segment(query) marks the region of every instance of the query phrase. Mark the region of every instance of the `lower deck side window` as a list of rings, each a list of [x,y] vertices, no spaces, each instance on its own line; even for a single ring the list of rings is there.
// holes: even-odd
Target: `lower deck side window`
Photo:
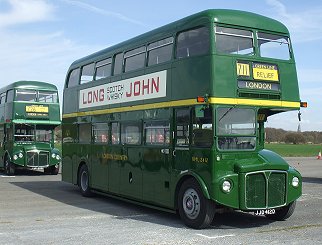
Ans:
[[[145,144],[148,145],[166,145],[170,143],[170,127],[169,122],[163,121],[153,121],[151,122],[146,122],[144,126],[145,128]]]
[[[108,124],[106,123],[97,123],[93,124],[93,139],[94,143],[107,143],[108,141]]]
[[[121,124],[121,144],[127,144],[136,145],[141,144],[141,124],[138,122],[126,122]]]
[[[91,141],[91,124],[87,123],[83,123],[85,124],[79,124],[78,129],[79,143],[90,143]]]

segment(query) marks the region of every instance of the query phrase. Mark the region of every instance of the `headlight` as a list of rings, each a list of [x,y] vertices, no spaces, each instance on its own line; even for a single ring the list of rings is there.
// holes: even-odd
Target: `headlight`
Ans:
[[[18,156],[20,157],[18,158],[22,158],[23,157],[23,153],[20,152]]]
[[[60,157],[57,153],[56,158],[58,160],[60,160]]]
[[[222,185],[222,190],[227,193],[229,193],[231,190],[232,185],[231,185],[230,181],[226,180],[225,180]]]
[[[51,158],[56,158],[56,154],[54,153],[53,152],[51,156],[53,157]]]
[[[292,186],[294,187],[298,187],[299,185],[299,178],[297,177],[293,177],[292,182]]]
[[[17,154],[16,156],[15,154],[13,157],[14,160],[17,160],[18,158]]]

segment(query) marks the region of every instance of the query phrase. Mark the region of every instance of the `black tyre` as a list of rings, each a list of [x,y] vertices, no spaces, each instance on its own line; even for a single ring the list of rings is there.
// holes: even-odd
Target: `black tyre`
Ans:
[[[49,166],[49,171],[51,175],[57,175],[59,172],[59,166],[55,167],[57,166],[51,166],[50,168]]]
[[[268,218],[274,220],[280,221],[288,219],[293,213],[295,209],[296,205],[296,201],[295,201],[284,207],[277,209],[274,214],[269,214],[265,216]]]
[[[49,174],[50,172],[49,167],[45,168],[44,167],[44,172],[45,174]]]
[[[4,167],[4,171],[6,175],[11,176],[15,174],[15,165],[10,161],[8,157],[7,157],[5,161]]]
[[[93,195],[90,189],[89,184],[89,173],[87,165],[85,165],[85,164],[81,166],[78,177],[78,184],[82,195],[86,197],[89,197]]]
[[[215,213],[215,205],[213,201],[207,199],[203,194],[199,184],[195,179],[191,178],[184,182],[180,188],[178,195],[178,207],[179,213],[181,218],[187,226],[196,229],[200,229],[208,227],[213,220]]]

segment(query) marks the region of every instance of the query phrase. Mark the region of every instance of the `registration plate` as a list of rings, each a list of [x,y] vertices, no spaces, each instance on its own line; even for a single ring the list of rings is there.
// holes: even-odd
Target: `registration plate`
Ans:
[[[277,65],[273,64],[255,63],[254,62],[252,66],[253,70],[253,77],[255,80],[259,80],[272,81],[278,82],[279,80],[278,68]]]
[[[275,214],[275,209],[266,209],[264,210],[255,210],[254,213],[256,215],[270,215]]]
[[[38,105],[29,105],[31,106],[26,106],[26,112],[31,113],[48,113],[48,106]]]

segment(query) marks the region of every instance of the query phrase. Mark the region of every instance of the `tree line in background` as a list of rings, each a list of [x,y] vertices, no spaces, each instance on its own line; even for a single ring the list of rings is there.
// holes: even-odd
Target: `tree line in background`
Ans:
[[[282,129],[270,128],[266,128],[265,130],[266,136],[266,140],[264,140],[268,143],[277,143],[298,144],[302,144],[306,143],[315,144],[321,144],[322,142],[322,132],[314,131],[301,132],[287,131]]]

